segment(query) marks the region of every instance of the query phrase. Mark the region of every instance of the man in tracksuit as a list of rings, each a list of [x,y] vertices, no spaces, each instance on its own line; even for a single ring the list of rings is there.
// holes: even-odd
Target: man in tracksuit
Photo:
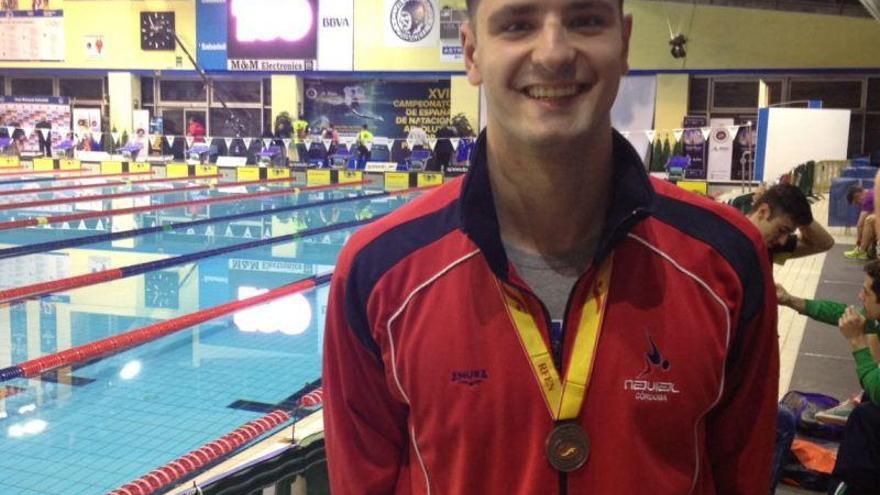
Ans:
[[[809,201],[800,189],[790,184],[777,184],[755,194],[752,208],[747,216],[761,233],[773,262],[782,265],[789,259],[804,257],[828,251],[834,246],[834,239],[813,217]]]
[[[844,483],[844,487],[835,484],[832,491],[836,495],[864,495],[880,493],[880,368],[877,361],[878,323],[880,316],[880,261],[871,261],[865,265],[865,275],[859,298],[864,310],[833,301],[803,299],[793,296],[777,285],[779,303],[819,321],[838,326],[851,347],[858,377],[866,397],[849,415],[846,422],[844,437],[839,449],[833,476]]]
[[[627,59],[632,19],[623,14],[620,0],[482,0],[468,2],[470,22],[461,30],[468,80],[484,86],[489,124],[475,146],[468,173],[356,232],[339,257],[330,291],[324,353],[325,429],[331,491],[336,494],[758,494],[769,486],[778,381],[775,296],[766,251],[758,231],[738,212],[649,177],[637,153],[610,125],[610,111]]]

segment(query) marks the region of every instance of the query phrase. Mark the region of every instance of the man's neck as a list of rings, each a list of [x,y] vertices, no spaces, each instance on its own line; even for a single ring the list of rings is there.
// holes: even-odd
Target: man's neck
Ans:
[[[576,143],[560,144],[548,149],[539,150],[506,142],[502,139],[493,140],[493,134],[488,133],[488,158],[490,179],[502,238],[505,243],[528,252],[559,256],[582,250],[593,251],[600,238],[611,197],[612,167],[612,142],[609,128],[608,133]]]

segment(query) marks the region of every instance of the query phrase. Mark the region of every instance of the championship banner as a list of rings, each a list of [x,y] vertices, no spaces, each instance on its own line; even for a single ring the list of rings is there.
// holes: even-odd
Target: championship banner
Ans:
[[[733,180],[753,180],[755,174],[754,170],[755,164],[755,145],[757,138],[757,132],[755,128],[742,124],[734,134],[732,154],[732,171],[731,176]]]
[[[706,126],[708,120],[703,116],[685,116],[683,120],[683,128],[682,143],[685,156],[690,157],[690,162],[689,166],[685,171],[685,177],[689,179],[706,179],[706,163],[705,159],[706,143],[703,137],[702,128]]]
[[[460,38],[460,26],[467,20],[468,16],[466,0],[440,0],[440,45],[441,51],[440,58],[441,62],[459,62],[463,61],[463,50]]]
[[[63,61],[65,48],[64,25],[62,0],[4,0],[0,6],[0,61]]]
[[[23,151],[30,152],[39,152],[40,137],[36,130],[37,126],[51,131],[51,140],[53,149],[62,140],[73,137],[70,129],[71,111],[69,100],[64,97],[0,97],[0,121],[9,124],[13,123],[24,132],[26,140]]]
[[[386,45],[396,47],[437,47],[439,40],[439,12],[437,0],[384,0],[384,14],[382,18],[386,20],[384,28]]]
[[[731,180],[731,165],[733,149],[732,147],[733,139],[727,128],[735,123],[733,119],[725,118],[727,119],[711,119],[710,124],[711,130],[709,138],[709,142],[707,170],[707,179],[710,181],[727,181]]]
[[[353,0],[196,0],[197,60],[207,70],[292,72],[319,70],[351,71],[353,67]]]
[[[377,136],[403,139],[414,125],[420,127],[430,135],[448,124],[450,116],[450,80],[417,81],[341,80],[306,80],[304,82],[304,111],[309,120],[312,129],[323,129],[334,123],[338,132],[345,134],[357,134],[365,123],[370,132]]]

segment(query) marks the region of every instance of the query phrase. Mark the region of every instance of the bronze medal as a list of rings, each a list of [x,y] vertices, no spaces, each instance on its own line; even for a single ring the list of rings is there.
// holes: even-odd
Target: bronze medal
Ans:
[[[557,424],[548,436],[546,441],[545,452],[549,462],[554,468],[562,472],[571,472],[580,468],[586,461],[589,455],[590,445],[590,440],[587,434],[579,424],[572,422],[563,422]]]

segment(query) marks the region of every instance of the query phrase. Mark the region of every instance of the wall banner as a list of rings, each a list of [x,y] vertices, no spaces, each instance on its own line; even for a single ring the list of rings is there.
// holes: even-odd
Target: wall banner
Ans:
[[[26,141],[24,151],[39,152],[39,134],[36,127],[51,127],[51,139],[53,147],[63,140],[69,137],[71,121],[71,107],[68,99],[64,97],[0,97],[0,121],[6,126],[12,126],[24,130]]]
[[[707,179],[710,181],[727,181],[731,180],[731,166],[733,151],[733,137],[727,127],[734,125],[734,119],[724,118],[726,119],[710,119],[711,130],[708,143]]]
[[[683,128],[682,141],[684,154],[690,158],[690,165],[685,171],[685,177],[689,179],[706,179],[706,162],[705,158],[706,150],[706,142],[703,137],[702,128],[707,125],[707,120],[705,116],[685,116],[683,120]]]
[[[419,126],[432,136],[439,128],[448,125],[450,114],[450,84],[448,80],[414,81],[349,80],[308,80],[304,82],[305,94],[304,111],[312,129],[320,129],[334,124],[340,133],[357,133],[365,123],[374,135],[392,138],[404,138],[412,126]]]

